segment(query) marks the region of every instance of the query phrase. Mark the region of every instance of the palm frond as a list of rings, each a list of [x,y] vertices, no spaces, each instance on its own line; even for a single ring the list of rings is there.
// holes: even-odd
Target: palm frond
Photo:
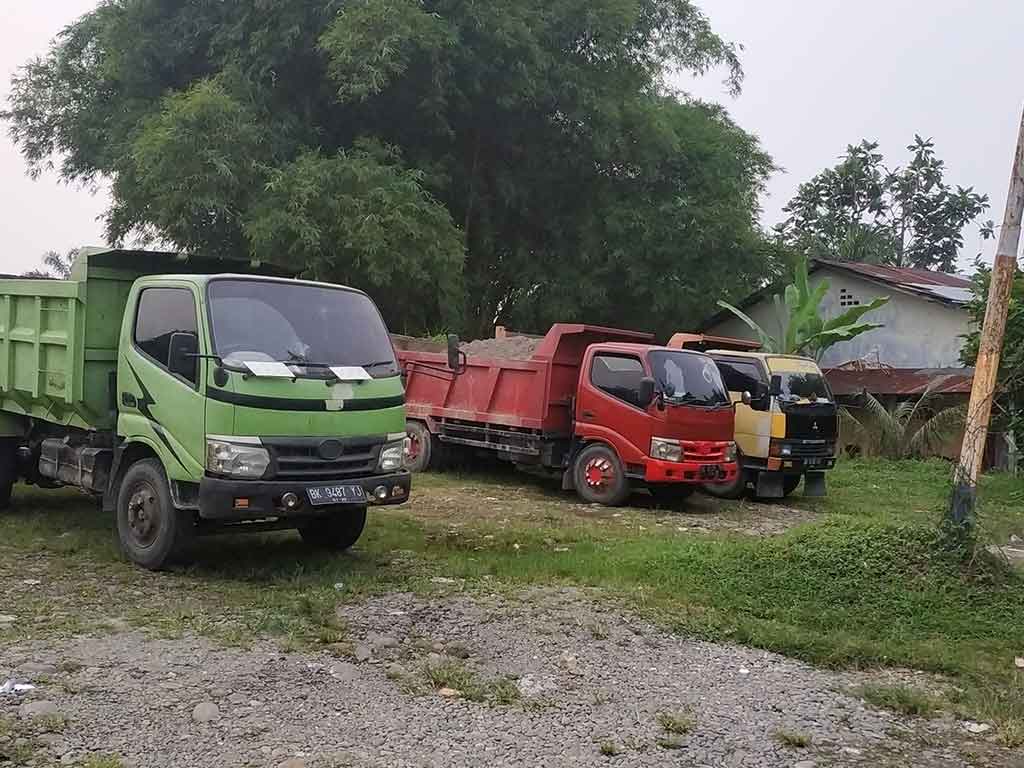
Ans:
[[[907,452],[913,455],[919,455],[929,450],[934,449],[953,436],[958,430],[963,428],[967,413],[967,404],[943,409],[929,417],[921,419],[910,425],[910,429],[904,444]]]

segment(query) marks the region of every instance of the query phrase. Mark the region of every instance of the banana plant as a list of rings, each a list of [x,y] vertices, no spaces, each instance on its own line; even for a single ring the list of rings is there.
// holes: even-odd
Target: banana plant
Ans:
[[[883,326],[877,323],[861,322],[864,315],[886,304],[890,297],[879,297],[866,304],[854,307],[835,317],[828,319],[822,317],[821,304],[830,286],[828,280],[822,280],[812,287],[809,282],[807,260],[802,257],[795,266],[793,283],[787,286],[782,295],[774,295],[773,301],[779,321],[779,333],[774,336],[738,308],[724,301],[718,301],[719,306],[731,312],[753,330],[765,351],[774,353],[808,355],[819,361],[827,349],[837,343],[850,340],[858,335]]]

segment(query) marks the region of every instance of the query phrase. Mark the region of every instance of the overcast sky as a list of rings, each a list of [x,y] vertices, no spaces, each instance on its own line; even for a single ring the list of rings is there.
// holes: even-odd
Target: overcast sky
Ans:
[[[745,45],[742,59],[747,74],[742,95],[732,100],[720,84],[721,74],[681,83],[690,93],[726,104],[739,125],[756,134],[783,171],[772,178],[764,205],[764,223],[771,226],[782,218],[781,210],[800,183],[834,162],[847,145],[863,138],[878,140],[889,164],[900,164],[915,132],[934,139],[939,156],[947,162],[947,180],[988,194],[992,201],[991,218],[1001,221],[1017,125],[1024,102],[1024,3],[1019,0],[805,0],[697,0],[720,35]],[[106,206],[105,197],[60,184],[52,174],[33,182],[25,176],[22,158],[5,135],[0,140],[0,211],[5,223],[0,272],[18,272],[35,266],[43,252],[102,242],[102,226],[96,219]],[[46,50],[47,44],[61,28],[95,5],[94,0],[49,0],[34,2],[0,1],[6,8],[0,35],[0,90],[6,97],[10,74],[25,60]],[[980,248],[972,231],[964,253],[970,256]],[[982,249],[991,258],[993,244]]]

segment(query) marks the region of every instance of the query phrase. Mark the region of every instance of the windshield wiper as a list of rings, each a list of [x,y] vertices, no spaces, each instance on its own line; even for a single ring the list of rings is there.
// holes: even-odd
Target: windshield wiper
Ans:
[[[393,359],[387,360],[375,361],[361,364],[359,367],[366,369],[377,367],[384,365],[394,365],[395,361]]]

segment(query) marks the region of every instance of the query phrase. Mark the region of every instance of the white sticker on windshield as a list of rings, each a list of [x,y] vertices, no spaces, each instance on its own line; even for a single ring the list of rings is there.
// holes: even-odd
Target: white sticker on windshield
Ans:
[[[341,381],[367,381],[372,379],[365,369],[359,366],[332,366],[329,370]]]
[[[277,362],[249,361],[244,361],[244,364],[252,374],[258,377],[279,378],[294,378],[294,374],[285,363]]]

